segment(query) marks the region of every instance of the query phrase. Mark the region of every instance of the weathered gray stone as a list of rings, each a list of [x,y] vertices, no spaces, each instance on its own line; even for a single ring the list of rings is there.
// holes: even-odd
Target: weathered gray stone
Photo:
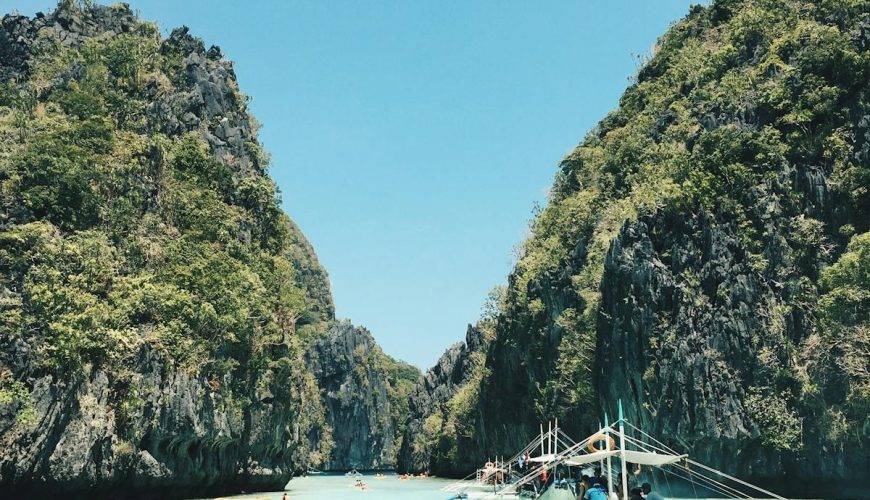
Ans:
[[[803,434],[800,451],[780,450],[760,444],[761,431],[746,403],[749,388],[771,382],[762,362],[764,348],[775,353],[781,337],[799,339],[807,336],[807,326],[794,318],[777,327],[771,323],[771,312],[787,300],[789,292],[778,287],[769,270],[753,269],[733,226],[710,217],[657,214],[626,225],[612,243],[606,259],[602,287],[601,318],[598,333],[596,386],[601,410],[613,413],[618,399],[624,402],[627,420],[661,440],[687,452],[697,461],[788,492],[792,487],[782,482],[786,477],[813,477],[817,492],[840,483],[854,489],[866,488],[866,478],[854,475],[868,467],[868,453],[848,447],[828,446],[823,435]],[[781,369],[794,374],[800,369],[793,357],[777,353]],[[804,186],[811,193],[820,193],[815,186],[824,185],[824,178]]]
[[[306,354],[307,363],[318,381],[326,411],[327,421],[332,430],[333,450],[323,467],[328,470],[371,469],[391,469],[395,467],[396,439],[394,425],[390,418],[391,410],[386,379],[382,364],[383,355],[370,333],[365,328],[355,327],[346,321],[337,323],[324,335],[316,340]],[[318,431],[311,438],[318,441],[323,436]]]

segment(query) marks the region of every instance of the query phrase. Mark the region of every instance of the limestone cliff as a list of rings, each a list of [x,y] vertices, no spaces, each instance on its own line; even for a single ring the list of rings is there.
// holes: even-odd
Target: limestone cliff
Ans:
[[[813,491],[836,491],[845,496],[862,496],[867,487],[868,452],[850,445],[865,441],[861,427],[867,416],[860,407],[850,409],[847,398],[858,398],[866,385],[867,358],[858,362],[858,371],[849,373],[849,356],[828,333],[812,323],[812,303],[794,304],[796,290],[781,286],[773,276],[785,272],[789,252],[773,255],[766,269],[754,268],[732,225],[703,216],[687,218],[666,212],[627,224],[613,242],[605,262],[601,315],[608,319],[599,323],[595,381],[602,409],[621,397],[627,404],[627,417],[637,425],[690,451],[696,460],[728,470],[741,471],[745,478],[791,493],[790,478],[814,476]],[[842,363],[848,366],[827,367],[848,380],[831,381],[813,366],[819,348],[833,351],[825,363]],[[833,440],[826,419],[835,412],[850,419],[857,428],[843,430],[846,441]],[[825,389],[814,394],[801,386],[805,372]],[[839,338],[861,353],[868,345],[866,337]]]
[[[670,444],[730,473],[764,482],[784,494],[830,495],[832,484],[846,496],[865,497],[870,489],[867,454],[870,374],[867,363],[870,249],[868,187],[870,156],[870,5],[867,1],[823,2],[744,0],[719,0],[695,8],[662,36],[614,110],[561,162],[547,207],[536,216],[494,322],[494,337],[486,350],[483,376],[461,392],[476,394],[473,404],[452,405],[448,417],[430,420],[435,434],[462,453],[432,455],[432,471],[464,475],[490,455],[509,455],[531,438],[539,422],[557,417],[570,435],[586,436],[621,397],[627,404],[628,417]],[[466,420],[462,433],[453,429]]]
[[[0,495],[85,496],[96,494],[173,497],[281,489],[293,475],[312,468],[392,468],[404,429],[408,392],[419,371],[384,355],[367,331],[335,322],[328,277],[301,231],[280,209],[275,186],[267,174],[268,156],[262,149],[231,64],[215,45],[208,49],[183,26],[164,39],[155,25],[139,20],[126,4],[104,6],[65,0],[50,14],[4,16],[0,39],[0,335]]]
[[[154,25],[138,20],[127,5],[104,6],[63,1],[55,12],[30,17],[5,15],[0,28],[0,409],[0,496],[16,497],[113,495],[175,497],[282,488],[288,479],[328,452],[328,442],[310,444],[306,435],[325,421],[314,379],[304,367],[300,334],[314,335],[332,320],[333,308],[327,277],[302,233],[279,208],[274,185],[266,174],[267,162],[230,63],[216,46],[207,49],[183,27],[163,39]]]
[[[411,385],[419,376],[418,369],[394,360],[383,353],[369,332],[346,321],[337,323],[311,345],[306,355],[306,361],[318,383],[322,396],[334,447],[323,467],[329,470],[347,470],[394,469],[396,462],[396,455],[401,445],[407,410],[407,398]],[[316,429],[311,435],[312,442],[323,440],[322,431]]]
[[[411,473],[428,472],[434,455],[440,452],[438,444],[439,420],[443,420],[443,414],[447,412],[446,406],[461,388],[467,385],[473,376],[486,342],[483,333],[478,328],[468,325],[465,342],[459,342],[449,348],[415,385],[410,395],[407,425],[398,458],[397,467],[398,471]]]

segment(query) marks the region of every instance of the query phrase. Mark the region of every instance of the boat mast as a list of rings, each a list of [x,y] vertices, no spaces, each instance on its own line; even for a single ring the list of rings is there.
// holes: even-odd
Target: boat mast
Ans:
[[[548,428],[547,445],[547,449],[548,455],[552,453],[552,421],[548,421]]]
[[[603,458],[601,459],[599,459],[599,466],[598,470],[601,472],[605,471],[604,470],[604,462]],[[599,421],[599,429],[603,429],[603,426],[601,425],[601,421]]]
[[[625,440],[624,425],[623,423],[624,419],[623,408],[620,398],[618,402],[619,430],[620,446],[620,453],[622,484],[621,484],[623,495],[623,500],[628,500],[627,474],[627,470],[625,454]]]
[[[554,454],[558,454],[558,439],[559,441],[558,432],[558,428],[559,430],[558,423],[558,419],[557,417],[555,421],[554,438]]]
[[[612,489],[611,466],[611,458],[609,454],[606,458],[606,476],[607,494],[609,499]],[[609,450],[609,442],[610,444],[609,435],[609,421],[607,413],[605,411],[605,443],[604,448]]]
[[[542,458],[545,454],[544,451],[544,441],[542,423],[540,425],[540,432],[541,450],[541,454]]]

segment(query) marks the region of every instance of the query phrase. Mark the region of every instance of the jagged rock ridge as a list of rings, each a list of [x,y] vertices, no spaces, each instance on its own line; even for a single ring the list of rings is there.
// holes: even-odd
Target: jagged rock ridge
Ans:
[[[415,473],[428,472],[437,445],[433,441],[431,436],[427,436],[426,420],[434,415],[439,415],[447,410],[443,408],[472,377],[476,361],[472,355],[481,352],[486,346],[483,333],[476,327],[468,325],[465,342],[459,342],[451,346],[447,350],[416,384],[410,395],[407,425],[398,458],[398,471]]]
[[[318,382],[335,446],[323,467],[328,470],[349,470],[394,469],[396,464],[396,455],[402,442],[402,432],[407,413],[407,393],[420,374],[416,368],[395,361],[383,353],[368,330],[356,327],[346,320],[336,324],[310,346],[306,354],[306,361]],[[316,430],[310,438],[316,442],[323,439],[322,431]]]

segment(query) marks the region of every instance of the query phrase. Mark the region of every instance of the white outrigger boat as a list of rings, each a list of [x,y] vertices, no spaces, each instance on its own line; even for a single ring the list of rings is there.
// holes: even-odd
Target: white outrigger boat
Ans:
[[[583,470],[594,467],[601,472],[601,482],[609,499],[629,500],[628,472],[630,463],[639,471],[643,466],[660,472],[667,482],[670,475],[693,487],[696,497],[708,491],[721,498],[784,498],[774,493],[692,460],[685,454],[680,454],[624,419],[621,401],[618,402],[618,421],[610,425],[605,414],[605,422],[599,431],[576,443],[555,424],[548,423],[548,431],[544,433],[542,425],[539,435],[509,460],[492,460],[472,474],[443,488],[455,498],[483,499],[488,498],[514,498],[525,497],[546,500],[575,500],[577,496],[576,487],[577,469]],[[614,475],[618,477],[618,484],[614,484]]]

